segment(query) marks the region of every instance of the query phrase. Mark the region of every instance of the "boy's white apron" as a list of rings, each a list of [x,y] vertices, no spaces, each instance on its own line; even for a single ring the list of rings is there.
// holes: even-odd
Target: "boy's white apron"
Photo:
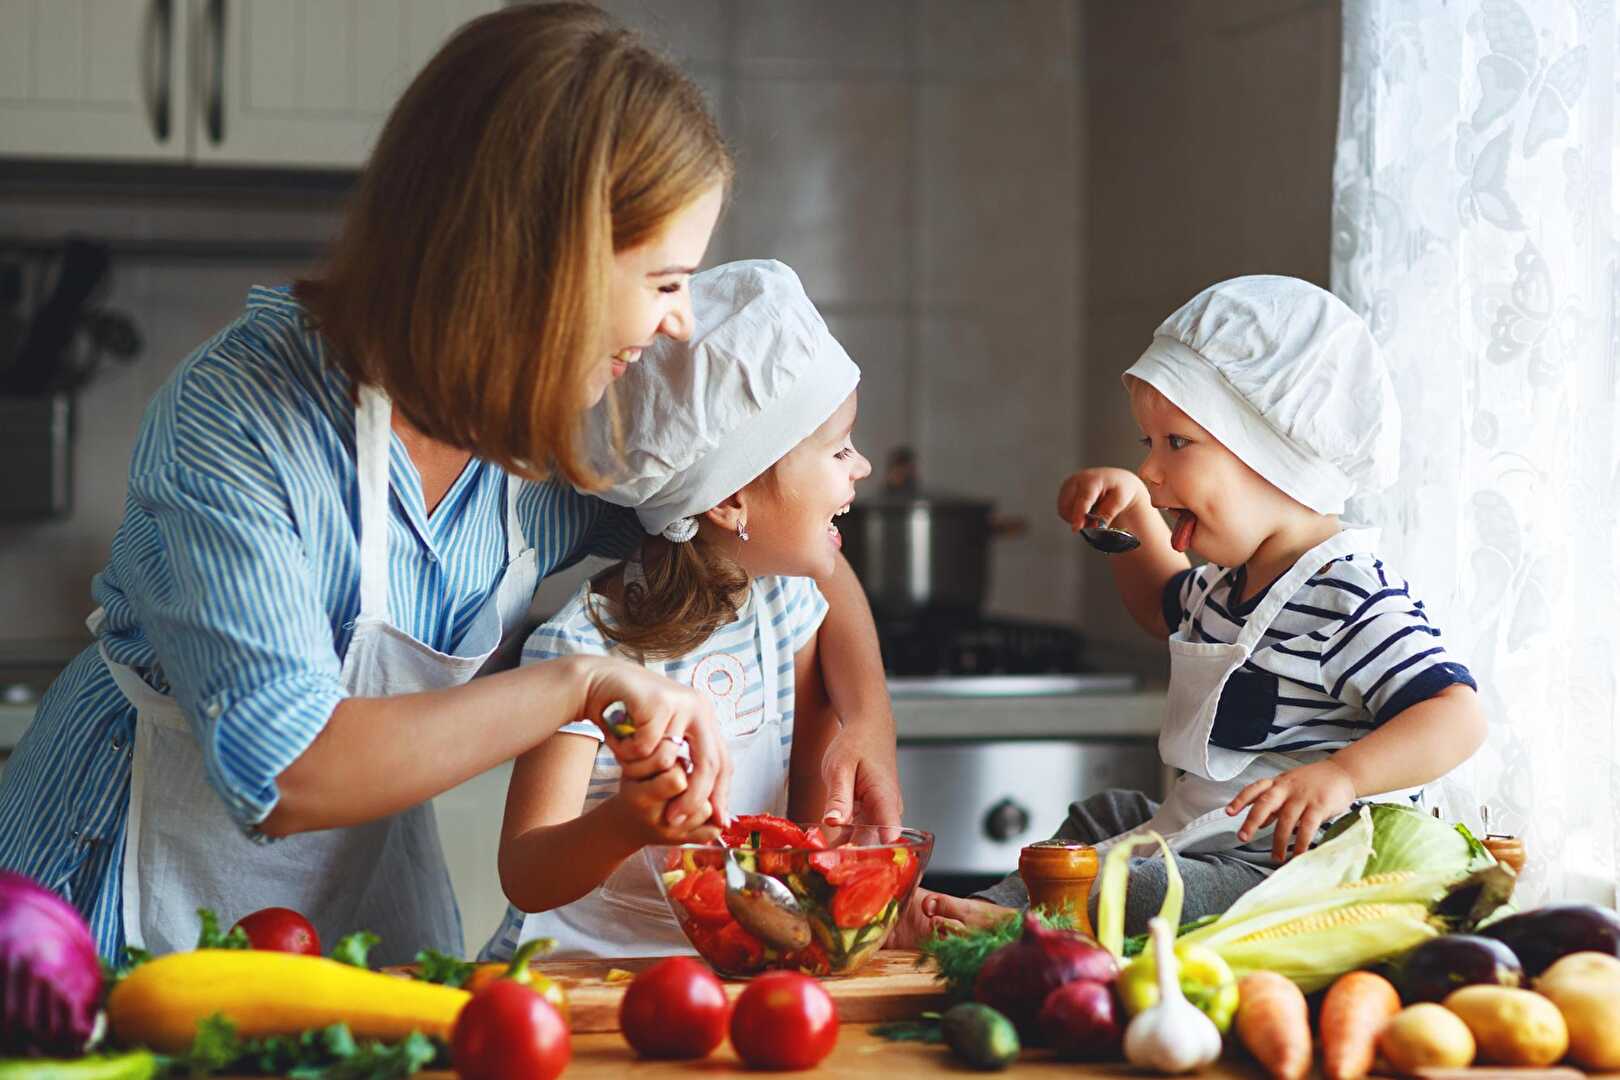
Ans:
[[[214,909],[225,926],[259,908],[284,905],[310,917],[326,946],[355,930],[370,930],[382,938],[372,957],[375,963],[408,963],[424,947],[460,956],[463,946],[460,921],[430,802],[363,825],[299,834],[268,844],[252,843],[230,816],[219,793],[209,784],[194,730],[172,697],[157,693],[130,668],[112,661],[103,645],[101,652],[121,690],[138,711],[123,876],[123,908],[126,941],[159,953],[194,947],[198,933],[197,907]],[[362,386],[356,414],[361,606],[339,676],[346,695],[371,698],[463,685],[522,637],[538,577],[538,554],[526,542],[515,510],[519,481],[506,478],[507,568],[453,653],[441,653],[394,626],[389,619],[388,574],[390,403],[381,392]],[[89,621],[93,633],[105,617],[99,609]]]
[[[743,691],[743,666],[721,653],[707,658],[692,670],[693,686],[710,694],[733,767],[728,806],[733,814],[785,813],[790,759],[783,742],[789,732],[778,704],[780,656],[763,590],[757,579],[751,586],[750,610],[757,634],[763,688],[762,707],[758,714],[740,718],[735,713]],[[628,857],[599,887],[568,906],[524,917],[519,940],[547,937],[556,939],[557,947],[546,955],[560,959],[571,958],[689,954],[694,951],[677,924],[642,851]],[[668,675],[664,662],[645,659],[648,669]]]
[[[1144,825],[1097,845],[1103,851],[1127,836],[1149,830],[1159,832],[1176,852],[1206,852],[1241,847],[1237,834],[1248,816],[1248,809],[1232,817],[1224,808],[1248,784],[1328,756],[1327,752],[1287,754],[1233,750],[1213,745],[1210,741],[1222,692],[1231,675],[1245,663],[1287,602],[1324,565],[1347,554],[1376,550],[1378,530],[1349,525],[1305,554],[1280,578],[1274,582],[1248,619],[1234,644],[1195,641],[1178,629],[1168,640],[1171,664],[1166,721],[1159,738],[1160,755],[1167,764],[1183,772],[1154,816]],[[1194,625],[1215,582],[1193,602],[1184,626]],[[1380,801],[1399,801],[1412,792],[1394,792],[1377,796]],[[1268,825],[1249,842],[1273,834],[1274,828]]]

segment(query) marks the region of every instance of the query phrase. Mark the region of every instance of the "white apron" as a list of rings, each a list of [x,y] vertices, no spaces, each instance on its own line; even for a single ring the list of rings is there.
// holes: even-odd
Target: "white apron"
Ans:
[[[111,661],[104,646],[100,651],[121,690],[138,711],[123,876],[123,911],[127,943],[161,953],[195,947],[198,906],[212,908],[226,926],[260,907],[285,906],[309,916],[327,948],[348,932],[367,929],[380,936],[373,963],[405,963],[424,947],[461,956],[463,945],[459,915],[430,802],[363,825],[298,834],[265,845],[252,842],[228,813],[220,795],[209,783],[194,729],[171,697],[157,693],[130,668]],[[515,511],[519,480],[506,477],[507,567],[453,654],[439,652],[394,626],[389,619],[388,578],[390,403],[380,391],[362,386],[356,413],[356,461],[359,493],[360,609],[340,671],[346,695],[375,698],[465,684],[495,656],[504,639],[521,634],[539,575],[537,551],[527,545]],[[99,609],[89,620],[95,633],[105,615]]]
[[[709,656],[692,670],[693,686],[709,691],[733,768],[729,805],[731,814],[785,813],[790,757],[783,744],[785,720],[778,706],[780,657],[775,637],[769,630],[770,614],[765,605],[765,591],[757,580],[752,584],[750,609],[756,627],[763,687],[761,712],[740,719],[735,711],[742,698],[744,674],[741,663],[723,653]],[[695,952],[674,918],[642,851],[628,857],[598,888],[566,906],[524,917],[520,941],[549,936],[558,946],[546,955],[559,959],[580,958],[658,956]],[[667,675],[664,662],[645,659],[648,669]]]
[[[1101,852],[1131,835],[1152,829],[1165,837],[1173,851],[1190,853],[1233,849],[1240,846],[1237,836],[1249,812],[1228,816],[1225,807],[1246,785],[1330,755],[1331,751],[1277,753],[1233,750],[1217,746],[1210,741],[1222,692],[1231,675],[1244,664],[1287,602],[1324,565],[1344,555],[1376,549],[1378,530],[1350,525],[1304,554],[1282,577],[1275,581],[1245,623],[1236,643],[1196,642],[1178,629],[1168,641],[1171,664],[1166,720],[1158,742],[1164,763],[1183,771],[1155,815],[1145,825],[1097,845]],[[1197,598],[1184,625],[1193,626],[1216,582]],[[1403,800],[1411,792],[1394,792],[1378,796],[1379,800]],[[1250,843],[1275,832],[1270,824],[1256,833]]]

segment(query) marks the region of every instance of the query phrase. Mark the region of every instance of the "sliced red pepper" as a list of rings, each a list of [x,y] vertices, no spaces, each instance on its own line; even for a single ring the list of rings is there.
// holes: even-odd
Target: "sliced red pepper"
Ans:
[[[803,847],[805,843],[805,833],[797,824],[769,813],[737,816],[723,832],[725,843],[733,847],[781,848]],[[754,832],[760,834],[757,843],[753,839]]]
[[[707,926],[721,926],[732,918],[725,904],[725,887],[724,878],[720,871],[711,869],[688,874],[670,889],[670,896],[681,903],[694,921]]]
[[[844,929],[857,928],[870,924],[896,895],[898,879],[893,863],[886,865],[868,865],[859,869],[835,892],[830,905],[830,911],[835,925]]]

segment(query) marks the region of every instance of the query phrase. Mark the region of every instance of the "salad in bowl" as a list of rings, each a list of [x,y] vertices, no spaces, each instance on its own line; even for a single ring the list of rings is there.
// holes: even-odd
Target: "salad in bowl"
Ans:
[[[803,825],[769,814],[738,816],[723,834],[724,845],[735,849],[740,867],[777,879],[793,895],[809,922],[811,941],[805,948],[785,952],[766,945],[736,921],[726,904],[725,851],[720,845],[650,845],[643,852],[676,921],[695,950],[722,976],[748,977],[772,970],[794,970],[820,977],[850,975],[881,948],[909,901],[932,852],[933,834],[896,826],[849,826]]]

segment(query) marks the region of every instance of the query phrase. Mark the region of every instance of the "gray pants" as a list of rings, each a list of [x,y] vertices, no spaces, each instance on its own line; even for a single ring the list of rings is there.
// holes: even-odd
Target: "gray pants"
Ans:
[[[1186,921],[1226,911],[1236,899],[1270,875],[1276,868],[1267,843],[1264,847],[1238,848],[1220,852],[1176,855],[1176,859],[1185,890],[1182,920]],[[1055,838],[1090,844],[1123,834],[1148,822],[1159,805],[1137,791],[1109,790],[1074,804]],[[1157,914],[1166,892],[1166,875],[1162,854],[1131,858],[1125,915],[1125,933],[1132,936],[1146,931],[1148,920]],[[1022,878],[1016,872],[975,896],[1010,907],[1027,908],[1028,894]],[[1094,926],[1096,921],[1098,893],[1094,888],[1088,905]]]

